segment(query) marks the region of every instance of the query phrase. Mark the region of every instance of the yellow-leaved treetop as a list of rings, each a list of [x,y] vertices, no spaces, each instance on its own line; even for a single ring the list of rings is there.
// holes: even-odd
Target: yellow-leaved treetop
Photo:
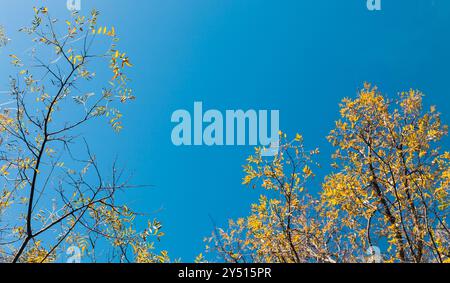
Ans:
[[[205,239],[208,243],[207,250],[211,252],[216,251],[221,261],[241,263],[246,262],[274,262],[278,263],[313,262],[328,262],[333,263],[339,261],[339,256],[333,252],[338,250],[339,231],[327,223],[317,210],[320,202],[307,192],[314,174],[312,167],[318,167],[312,158],[319,153],[318,149],[307,151],[302,144],[302,138],[299,134],[293,141],[287,141],[286,136],[280,132],[281,141],[278,154],[273,158],[261,157],[261,149],[257,149],[255,154],[247,159],[248,163],[244,168],[246,175],[242,183],[254,188],[259,187],[265,192],[260,196],[259,202],[252,205],[250,216],[236,220],[230,220],[228,229],[216,228],[211,238]],[[342,257],[345,252],[342,246]]]
[[[441,124],[440,115],[434,106],[427,110],[422,103],[423,96],[421,92],[413,90],[401,93],[396,100],[388,100],[376,88],[366,84],[355,100],[344,99],[341,105],[341,117],[328,139],[337,149],[333,156],[340,170],[327,177],[321,193],[322,204],[330,209],[333,220],[339,219],[347,229],[353,232],[351,240],[355,248],[375,245],[386,246],[383,256],[386,262],[442,262],[448,260],[450,235],[446,220],[449,209],[449,185],[448,181],[449,161],[449,153],[440,149],[439,142],[443,136],[447,134],[447,126]]]
[[[308,181],[315,175],[311,168],[312,158],[319,150],[306,151],[302,144],[302,138],[299,134],[293,141],[287,142],[284,134],[279,154],[272,159],[262,158],[257,149],[256,155],[249,158],[245,170],[244,183],[265,190],[258,203],[253,205],[250,216],[230,222],[228,229],[217,229],[208,240],[207,250],[213,251],[223,260],[230,262],[363,262],[372,261],[395,262],[448,262],[450,257],[450,231],[446,221],[449,212],[450,154],[441,150],[439,141],[447,134],[447,126],[441,124],[440,115],[434,106],[426,110],[422,104],[423,93],[413,90],[401,93],[395,100],[389,100],[375,88],[366,83],[355,99],[344,99],[340,107],[341,118],[327,138],[336,149],[331,166],[334,172],[327,175],[318,193],[310,194],[307,189],[315,186]]]
[[[62,22],[51,16],[47,8],[34,8],[34,18],[30,26],[20,29],[32,39],[32,46],[23,58],[13,54],[9,55],[13,67],[17,68],[17,75],[10,77],[9,101],[3,103],[0,121],[0,261],[13,262],[44,262],[61,261],[68,257],[75,261],[82,259],[88,262],[169,262],[167,252],[154,252],[154,242],[162,236],[161,225],[157,220],[148,221],[148,226],[140,232],[136,228],[136,217],[140,215],[117,201],[117,192],[132,189],[123,173],[114,163],[107,179],[102,172],[96,157],[82,133],[96,119],[104,117],[115,131],[120,131],[122,126],[119,106],[134,99],[125,70],[132,66],[129,57],[117,47],[119,40],[114,27],[99,26],[98,22],[99,12],[94,10],[86,16],[73,11],[69,20]],[[96,70],[104,66],[110,67],[98,73],[104,75],[97,77]],[[0,28],[0,37],[4,34]]]

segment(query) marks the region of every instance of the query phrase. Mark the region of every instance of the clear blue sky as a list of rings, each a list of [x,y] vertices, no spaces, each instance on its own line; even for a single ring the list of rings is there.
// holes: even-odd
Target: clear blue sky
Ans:
[[[125,127],[120,135],[113,134],[107,126],[96,128],[86,134],[100,160],[108,166],[117,154],[121,163],[132,174],[134,184],[153,184],[153,188],[133,191],[122,198],[132,207],[162,220],[166,234],[159,247],[169,250],[171,257],[191,261],[204,248],[203,237],[208,236],[213,229],[211,218],[220,226],[226,225],[227,219],[247,215],[249,204],[257,198],[258,192],[241,186],[242,169],[245,159],[252,151],[252,147],[175,147],[171,142],[170,136],[173,125],[170,121],[171,113],[179,108],[192,109],[194,101],[202,101],[205,109],[280,109],[280,128],[289,134],[302,133],[309,147],[320,146],[324,171],[317,176],[317,184],[329,169],[328,164],[332,150],[325,138],[338,116],[338,103],[344,96],[353,96],[364,81],[374,82],[384,92],[391,96],[400,91],[415,87],[426,93],[426,105],[436,104],[443,115],[445,122],[450,123],[449,83],[450,77],[450,0],[382,0],[383,10],[378,12],[368,12],[365,0],[227,0],[154,0],[138,1],[98,0],[82,0],[82,11],[88,12],[94,6],[102,12],[101,23],[115,26],[122,39],[121,46],[131,57],[134,67],[130,74],[137,100],[124,109]],[[34,1],[3,1],[0,11],[0,24],[5,26],[12,40],[18,35],[14,31],[30,22]],[[52,14],[63,18],[68,16],[64,0],[38,1],[49,8]],[[0,90],[7,87],[7,56],[8,48],[0,51]],[[12,41],[9,49],[26,50],[25,40]],[[443,141],[448,148],[449,140]]]

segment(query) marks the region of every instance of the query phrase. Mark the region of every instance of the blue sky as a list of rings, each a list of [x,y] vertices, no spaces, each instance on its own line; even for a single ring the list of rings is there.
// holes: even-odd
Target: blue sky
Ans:
[[[446,123],[450,122],[449,83],[450,75],[450,0],[382,0],[382,11],[371,12],[367,10],[365,0],[290,0],[229,0],[149,0],[143,1],[81,0],[84,13],[95,7],[102,12],[101,24],[115,26],[121,38],[120,47],[127,52],[134,64],[130,75],[137,100],[124,109],[124,129],[118,136],[102,123],[85,133],[99,159],[109,166],[116,154],[120,162],[133,176],[134,184],[153,184],[152,188],[132,191],[122,197],[130,206],[162,221],[166,235],[160,245],[174,258],[190,261],[204,249],[203,237],[210,235],[213,228],[211,218],[220,226],[226,225],[227,219],[245,216],[259,192],[241,186],[242,166],[253,147],[175,147],[170,140],[173,125],[170,121],[171,113],[179,108],[192,111],[194,101],[202,101],[204,109],[280,109],[280,128],[289,134],[302,133],[308,146],[320,147],[323,170],[317,177],[318,185],[328,170],[332,149],[325,138],[338,118],[338,103],[344,97],[353,97],[364,81],[372,82],[389,96],[410,88],[421,89],[426,95],[426,105],[437,105]],[[25,50],[28,45],[13,31],[29,23],[36,0],[4,1],[0,14],[0,24],[4,26],[13,40],[9,47],[0,51],[0,90],[7,88],[8,69],[5,64],[9,50]],[[36,1],[49,7],[51,14],[65,19],[69,14],[63,0]],[[443,144],[448,148],[449,142],[447,138]]]

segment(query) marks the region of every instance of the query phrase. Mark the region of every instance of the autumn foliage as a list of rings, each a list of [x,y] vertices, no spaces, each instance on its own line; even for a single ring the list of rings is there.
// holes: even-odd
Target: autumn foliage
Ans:
[[[167,251],[154,252],[154,242],[162,236],[161,225],[157,220],[148,220],[148,227],[138,231],[135,221],[139,214],[117,200],[117,193],[132,188],[122,170],[114,162],[108,176],[101,170],[97,159],[80,129],[90,125],[94,120],[105,119],[116,132],[122,129],[120,106],[134,99],[125,70],[132,66],[129,58],[118,46],[119,39],[114,28],[98,25],[99,11],[93,10],[88,16],[73,12],[70,19],[62,22],[51,16],[47,8],[34,8],[34,18],[32,24],[19,30],[30,37],[32,46],[25,59],[11,53],[11,63],[18,73],[10,78],[9,102],[0,115],[0,261],[15,262],[47,262],[60,261],[62,255],[79,249],[77,256],[87,261],[130,262],[168,262]],[[105,66],[107,78],[96,78],[98,66]]]
[[[263,157],[261,147],[246,161],[243,185],[262,191],[259,200],[252,205],[248,216],[230,221],[226,229],[217,227],[207,241],[207,251],[211,253],[214,261],[241,263],[259,262],[282,263],[321,262],[331,263],[352,262],[450,262],[450,231],[448,225],[450,178],[450,153],[440,148],[448,130],[435,106],[425,109],[422,101],[424,96],[420,91],[410,90],[390,99],[369,84],[365,84],[355,98],[345,98],[340,105],[340,118],[327,138],[335,149],[330,163],[331,171],[319,186],[317,180],[321,167],[316,161],[319,149],[307,149],[303,143],[303,137],[298,134],[291,140],[281,132],[279,150],[275,157]],[[117,194],[133,187],[115,162],[106,178],[88,142],[78,130],[102,118],[118,133],[122,128],[120,107],[135,99],[126,72],[133,65],[125,52],[119,49],[116,28],[98,25],[99,11],[93,11],[85,17],[74,11],[71,19],[63,22],[51,17],[47,8],[34,8],[34,18],[30,26],[20,30],[31,39],[33,46],[27,59],[11,53],[10,58],[16,74],[10,77],[9,101],[0,113],[0,262],[54,262],[71,247],[76,246],[87,261],[130,262],[169,262],[168,252],[156,249],[155,244],[164,234],[158,220],[148,219],[146,228],[138,230],[135,219],[141,215],[117,200]],[[97,66],[106,66],[108,78],[97,78]],[[0,26],[0,47],[10,42]],[[196,262],[207,261],[201,253]],[[108,250],[99,256],[96,250]]]
[[[287,141],[285,135],[281,135],[284,141],[277,156],[271,160],[261,157],[258,149],[254,156],[249,157],[245,170],[244,184],[263,189],[259,202],[252,205],[250,216],[229,222],[229,229],[217,229],[208,241],[208,249],[217,253],[222,260],[229,262],[361,262],[374,261],[372,252],[376,246],[381,252],[377,261],[390,262],[448,262],[450,258],[450,232],[447,222],[449,203],[450,153],[441,150],[439,141],[447,134],[447,126],[442,125],[439,114],[434,106],[427,110],[423,108],[423,93],[412,90],[402,93],[394,100],[389,100],[375,88],[366,83],[355,99],[344,99],[340,105],[341,118],[327,138],[336,149],[333,155],[333,173],[327,175],[318,195],[310,193],[313,157],[319,150],[307,151],[302,144],[302,137],[298,135],[293,141]]]

